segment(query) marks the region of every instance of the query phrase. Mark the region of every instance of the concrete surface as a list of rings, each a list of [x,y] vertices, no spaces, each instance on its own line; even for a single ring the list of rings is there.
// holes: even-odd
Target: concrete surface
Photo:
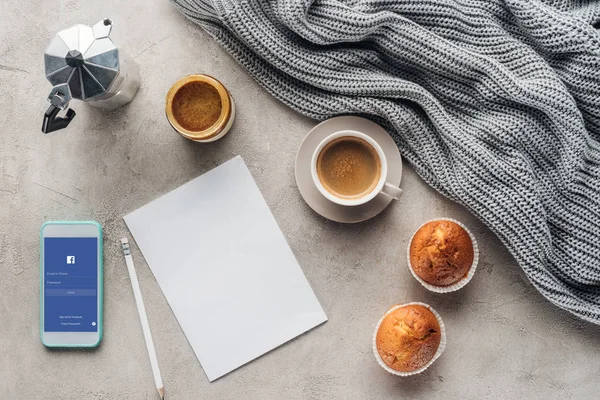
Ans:
[[[209,383],[136,246],[133,250],[169,399],[568,399],[597,399],[600,388],[600,328],[581,321],[549,304],[533,287],[497,238],[464,210],[431,190],[407,167],[403,182],[405,196],[376,219],[350,227],[330,222],[313,213],[302,200],[295,185],[293,170],[296,148],[315,122],[286,108],[256,84],[211,38],[176,12],[167,1],[0,0],[0,316],[0,398],[14,400],[55,399],[157,399],[127,272],[117,242],[127,231],[121,216],[238,154],[243,156],[329,318],[327,323],[213,383]],[[48,219],[96,219],[105,228],[105,338],[98,350],[46,350],[39,341],[39,305],[38,232],[41,224]],[[114,20],[113,39],[140,63],[142,86],[133,104],[113,112],[103,112],[74,101],[78,116],[68,129],[45,136],[39,131],[50,85],[43,75],[43,51],[55,32],[77,23],[92,24],[108,15]],[[468,286],[456,294],[436,295],[426,292],[410,275],[404,258],[408,239],[421,222],[436,216],[450,216],[464,221],[477,236],[482,250],[479,270]],[[438,309],[447,325],[448,344],[442,357],[422,375],[403,379],[389,375],[375,363],[370,349],[374,324],[391,304],[409,301],[424,301]],[[212,145],[196,144],[181,138],[171,130],[163,114],[164,95],[171,83],[184,74],[207,72],[222,80],[235,97],[239,112],[233,131],[224,139]]]

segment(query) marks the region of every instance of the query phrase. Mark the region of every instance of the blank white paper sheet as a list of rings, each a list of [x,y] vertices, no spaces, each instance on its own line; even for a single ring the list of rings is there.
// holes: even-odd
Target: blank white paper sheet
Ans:
[[[243,160],[238,156],[129,214],[124,219],[210,381],[220,377],[324,322],[327,318]]]

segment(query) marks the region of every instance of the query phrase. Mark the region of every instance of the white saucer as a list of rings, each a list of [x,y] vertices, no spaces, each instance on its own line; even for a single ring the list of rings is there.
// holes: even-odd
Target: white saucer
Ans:
[[[328,219],[342,223],[354,223],[367,220],[377,215],[385,209],[393,199],[381,193],[368,203],[357,206],[342,206],[328,200],[319,192],[312,179],[310,166],[313,153],[320,142],[332,133],[343,130],[355,130],[363,133],[371,137],[381,146],[388,162],[388,182],[399,185],[402,177],[402,160],[397,146],[389,134],[379,125],[367,119],[353,116],[342,116],[327,120],[314,127],[303,140],[296,156],[295,173],[298,188],[305,201],[315,212]]]

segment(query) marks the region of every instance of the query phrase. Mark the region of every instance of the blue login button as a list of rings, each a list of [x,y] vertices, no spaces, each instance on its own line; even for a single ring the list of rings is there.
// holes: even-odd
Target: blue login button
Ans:
[[[96,289],[46,289],[45,294],[47,296],[96,296]]]

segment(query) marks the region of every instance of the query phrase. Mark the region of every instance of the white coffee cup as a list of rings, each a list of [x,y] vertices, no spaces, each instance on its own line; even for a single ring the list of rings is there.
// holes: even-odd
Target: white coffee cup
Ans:
[[[387,172],[388,168],[386,156],[378,143],[369,136],[361,132],[350,130],[344,130],[333,133],[327,137],[318,145],[313,154],[311,162],[311,173],[314,183],[321,194],[329,200],[335,203],[346,206],[356,206],[364,204],[376,197],[380,192],[395,199],[398,199],[403,190],[391,183],[387,182]],[[318,158],[324,148],[331,142],[342,137],[355,137],[361,139],[370,145],[375,151],[380,162],[381,167],[379,179],[377,183],[372,190],[361,197],[348,199],[337,196],[326,189],[319,178],[317,171],[317,166]]]

